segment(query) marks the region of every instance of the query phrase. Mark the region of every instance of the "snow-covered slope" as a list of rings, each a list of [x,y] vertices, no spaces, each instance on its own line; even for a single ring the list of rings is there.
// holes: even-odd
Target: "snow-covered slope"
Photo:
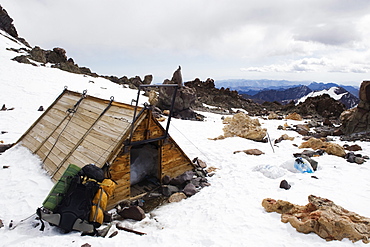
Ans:
[[[347,108],[351,108],[356,106],[358,103],[358,98],[355,97],[347,91],[345,89],[336,87],[332,87],[328,89],[324,89],[320,91],[314,91],[303,97],[298,100],[296,104],[297,105],[302,102],[304,102],[307,98],[312,97],[316,97],[325,94],[327,94],[332,98],[336,100],[340,101],[345,104]]]
[[[143,236],[121,231],[113,238],[106,238],[82,236],[77,232],[62,234],[55,227],[47,226],[44,232],[39,231],[39,227],[34,227],[33,216],[12,230],[7,227],[12,220],[16,223],[35,213],[53,185],[50,179],[42,169],[40,160],[23,147],[17,146],[0,155],[0,218],[5,226],[0,229],[0,246],[80,246],[88,242],[92,247],[107,246],[239,246],[365,246],[362,242],[353,243],[347,239],[340,241],[328,242],[314,234],[300,234],[288,224],[281,223],[279,214],[266,212],[261,205],[262,200],[267,197],[285,200],[302,205],[307,205],[307,197],[311,194],[327,198],[349,210],[370,217],[370,201],[369,162],[362,165],[349,164],[342,158],[326,155],[314,159],[319,162],[319,168],[314,174],[318,179],[311,178],[311,174],[293,173],[279,166],[294,161],[293,153],[302,152],[297,147],[302,141],[302,137],[297,132],[278,130],[278,126],[286,123],[290,125],[300,123],[292,120],[259,120],[268,131],[272,142],[284,133],[296,138],[292,141],[283,141],[272,148],[268,143],[255,142],[237,137],[215,141],[207,139],[221,135],[223,126],[220,114],[201,113],[207,117],[205,122],[174,119],[171,123],[170,134],[183,149],[190,158],[199,157],[209,165],[218,168],[216,174],[208,179],[212,185],[205,188],[195,195],[178,203],[167,204],[151,212],[144,220],[137,222],[126,220],[121,223],[125,226],[148,234]],[[89,94],[104,98],[114,96],[115,100],[129,103],[136,97],[137,91],[123,88],[104,79],[87,77],[61,71],[57,69],[21,64],[10,60],[16,53],[5,48],[19,48],[19,45],[0,35],[0,103],[15,110],[0,111],[0,131],[6,131],[0,138],[5,143],[14,143],[42,113],[37,111],[40,105],[47,107],[62,91],[65,85],[71,90],[82,92],[86,88]],[[233,154],[238,150],[243,150],[256,147],[266,154],[259,156],[249,156],[243,153]],[[281,179],[286,179],[292,186],[290,190],[279,189]],[[370,143],[358,143],[364,149],[358,153],[369,155]],[[270,174],[277,178],[273,179],[266,176]],[[344,143],[334,138],[340,145]]]

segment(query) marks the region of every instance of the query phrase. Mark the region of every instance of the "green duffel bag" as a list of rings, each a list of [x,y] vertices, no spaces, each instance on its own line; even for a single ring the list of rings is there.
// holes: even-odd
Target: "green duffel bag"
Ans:
[[[46,198],[43,203],[43,207],[49,210],[53,211],[56,207],[62,200],[65,194],[68,190],[72,179],[75,175],[77,175],[81,168],[73,164],[70,164],[61,177],[53,187]]]

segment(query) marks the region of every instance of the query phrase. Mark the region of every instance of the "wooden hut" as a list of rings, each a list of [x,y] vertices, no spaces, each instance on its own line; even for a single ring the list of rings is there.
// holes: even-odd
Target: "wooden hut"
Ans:
[[[113,101],[113,98],[106,100],[86,95],[86,90],[82,94],[65,89],[61,94],[52,104],[24,134],[17,142],[26,147],[33,153],[39,156],[43,163],[43,166],[55,182],[59,179],[69,164],[74,164],[80,167],[92,163],[100,167],[108,166],[111,176],[117,183],[115,193],[108,203],[108,208],[112,207],[120,201],[130,199],[137,196],[144,191],[140,185],[147,177],[154,177],[160,183],[165,175],[175,177],[194,168],[191,161],[161,125],[153,116],[151,107],[139,107]]]

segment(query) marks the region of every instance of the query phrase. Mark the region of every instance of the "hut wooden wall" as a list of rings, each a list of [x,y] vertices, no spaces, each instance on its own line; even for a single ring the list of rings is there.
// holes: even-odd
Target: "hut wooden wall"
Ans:
[[[160,141],[159,158],[159,178],[161,179],[166,175],[173,177],[180,175],[186,171],[191,170],[194,168],[191,161],[171,137],[167,137],[169,139]],[[111,174],[113,179],[118,183],[117,188],[114,193],[114,197],[110,198],[108,204],[108,208],[111,208],[120,201],[130,199],[131,192],[130,177],[130,153],[129,148],[125,149],[123,146],[120,152],[113,161],[111,167]],[[164,129],[156,119],[152,115],[150,111],[145,116],[145,117],[135,128],[133,134],[132,141],[139,141],[162,137],[165,133]]]

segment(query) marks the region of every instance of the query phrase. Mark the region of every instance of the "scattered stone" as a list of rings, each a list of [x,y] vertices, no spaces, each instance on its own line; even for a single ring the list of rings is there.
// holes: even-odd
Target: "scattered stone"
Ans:
[[[197,157],[191,161],[194,163],[199,167],[203,169],[205,169],[207,166],[206,162],[205,162],[201,160]]]
[[[279,143],[284,140],[289,140],[293,141],[295,139],[294,137],[290,137],[286,134],[284,134],[273,142],[276,144]]]
[[[130,206],[130,207],[122,209],[122,210],[118,212],[119,215],[125,219],[132,219],[138,221],[140,221],[145,218],[145,213],[143,209],[141,207],[137,206]]]
[[[118,233],[118,231],[115,231],[111,234],[110,234],[108,238],[112,238],[116,236]]]
[[[311,178],[317,179],[319,178],[315,176],[311,176]]]
[[[0,144],[0,153],[4,152],[13,146],[15,144]]]
[[[184,188],[183,191],[183,193],[188,197],[189,197],[196,194],[198,192],[194,184],[192,183],[187,184]]]
[[[44,111],[43,105],[42,107],[41,105],[38,109],[38,111]]]
[[[242,152],[246,153],[248,155],[254,155],[258,156],[260,155],[265,154],[265,153],[258,149],[250,149],[246,150],[240,151],[235,151],[233,152],[234,154]]]
[[[279,115],[274,112],[270,112],[269,117],[268,115],[268,119],[272,120],[273,119],[279,119]]]
[[[7,109],[4,103],[2,107],[0,110],[1,111],[6,111]]]
[[[302,121],[303,119],[298,113],[294,112],[295,113],[292,113],[285,117],[287,118],[284,119],[289,119],[298,121]]]
[[[346,153],[343,147],[338,144],[334,143],[325,142],[320,139],[319,139],[312,137],[307,141],[302,143],[299,147],[300,148],[311,148],[315,150],[320,149],[324,150],[326,153],[334,155],[341,157],[344,157]]]
[[[177,186],[171,185],[163,185],[162,188],[162,194],[167,197],[168,197],[177,192],[179,192],[179,188]]]
[[[313,232],[317,234],[328,241],[336,240],[340,240],[347,238],[353,242],[361,240],[364,243],[369,243],[370,235],[370,219],[347,210],[335,204],[333,201],[312,195],[311,194],[308,198],[309,203],[304,206],[296,205],[286,201],[267,198],[262,201],[262,205],[267,212],[276,212],[281,214],[281,221],[284,223],[289,223],[299,232],[307,234]]]
[[[4,164],[3,169],[6,169],[10,167],[10,166],[5,165]]]
[[[3,221],[0,219],[0,228],[4,227]]]
[[[325,118],[323,122],[323,125],[333,127],[334,126],[332,122],[327,118]]]
[[[291,186],[286,180],[282,180],[279,187],[283,189],[288,190],[292,187]]]
[[[217,170],[219,168],[212,167],[210,167],[206,169],[207,174],[208,173],[211,173]]]
[[[175,178],[171,179],[170,184],[173,185],[177,186],[178,185],[182,185],[187,182],[191,180],[195,174],[193,171],[188,171],[184,172],[184,173],[180,175]]]
[[[366,161],[366,157],[362,157],[362,155],[360,154],[356,154],[353,152],[348,152],[344,157],[349,163],[353,163],[362,164]]]
[[[162,182],[164,185],[168,185],[170,183],[171,179],[171,177],[167,175],[166,175],[162,178]]]
[[[171,203],[176,202],[180,202],[182,200],[187,198],[185,194],[182,192],[178,192],[173,194],[169,197],[168,202]]]
[[[344,149],[350,151],[358,151],[362,150],[361,146],[360,146],[356,144],[349,146],[348,144],[344,144],[346,145],[343,145]]]
[[[86,243],[82,245],[80,246],[82,247],[91,247],[91,245],[87,243]]]

